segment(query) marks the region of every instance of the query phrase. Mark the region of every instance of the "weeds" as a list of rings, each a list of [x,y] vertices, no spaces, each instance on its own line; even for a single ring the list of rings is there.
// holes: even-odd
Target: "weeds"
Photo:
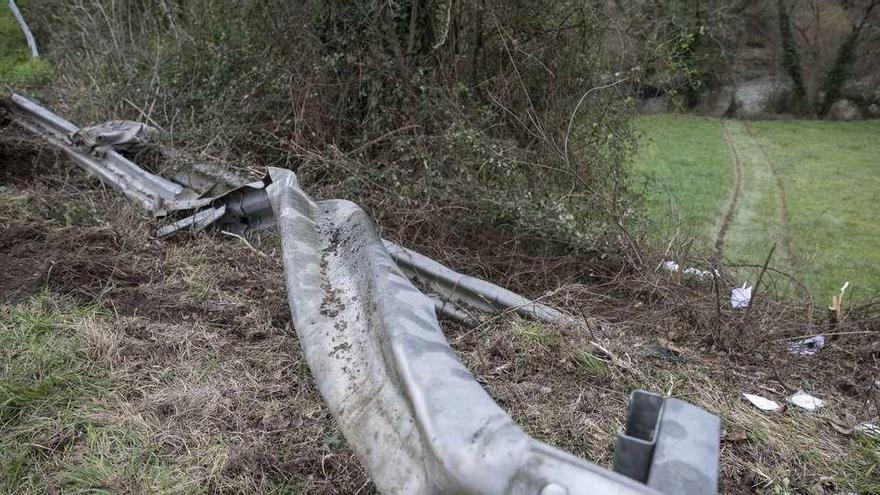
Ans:
[[[522,237],[537,249],[592,249],[613,231],[607,216],[626,214],[625,162],[634,148],[627,106],[614,85],[603,85],[607,71],[600,57],[585,49],[600,42],[602,19],[576,2],[443,2],[419,11],[418,22],[410,23],[410,3],[362,2],[344,6],[329,0],[301,2],[274,1],[259,5],[203,1],[149,5],[98,0],[29,4],[32,17],[50,37],[46,46],[65,78],[57,84],[68,97],[70,119],[84,123],[121,117],[144,121],[163,128],[170,143],[260,174],[265,166],[291,167],[314,192],[352,200],[369,209],[388,233],[412,237],[421,228],[493,229],[512,242]],[[456,210],[466,215],[419,215],[430,208]],[[589,94],[574,116],[571,111],[585,93]],[[390,219],[404,211],[411,217]]]
[[[536,347],[546,349],[559,343],[560,338],[558,334],[544,325],[539,323],[529,322],[523,322],[515,327],[515,333],[522,338],[528,347]]]
[[[610,374],[609,364],[605,361],[597,357],[591,353],[584,350],[578,350],[573,353],[573,358],[578,368],[587,375],[600,378],[604,378]]]
[[[99,375],[94,375],[85,367],[80,344],[76,335],[76,327],[89,324],[90,320],[95,317],[95,309],[86,307],[64,307],[70,304],[45,293],[33,299],[30,303],[5,309],[0,320],[0,347],[3,353],[4,372],[0,389],[0,422],[14,422],[22,415],[47,411],[61,408],[81,395],[92,392],[101,386]]]

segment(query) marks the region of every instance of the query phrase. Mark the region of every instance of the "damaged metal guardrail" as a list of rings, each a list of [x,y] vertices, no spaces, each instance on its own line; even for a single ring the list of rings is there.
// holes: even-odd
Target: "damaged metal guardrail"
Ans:
[[[85,170],[116,189],[148,210],[159,214],[167,211],[196,206],[197,193],[171,181],[145,171],[110,147],[90,146],[77,146],[76,135],[81,135],[81,129],[25,97],[13,93],[6,101],[6,108],[15,123],[42,137],[54,145]]]
[[[434,261],[381,239],[369,217],[355,204],[342,200],[314,201],[301,188],[293,171],[270,167],[265,178],[214,198],[196,198],[178,212],[183,218],[159,230],[162,236],[212,225],[240,232],[273,228],[280,235],[288,300],[300,343],[324,400],[380,491],[387,493],[571,494],[590,493],[640,494],[663,493],[711,494],[717,491],[720,427],[717,417],[679,400],[640,392],[633,394],[629,421],[618,442],[613,472],[532,439],[500,408],[459,360],[442,333],[435,311],[441,308],[413,285],[410,276],[435,291],[444,304],[461,304],[482,310],[504,308],[542,321],[558,321],[564,314],[478,279],[463,276]],[[131,197],[159,199],[141,203],[148,207],[175,204],[180,196],[189,197],[193,191],[183,187],[166,198],[156,188],[156,177],[139,169],[116,168],[117,158],[97,158],[63,138],[62,132],[33,123],[48,116],[46,110],[19,97],[12,99],[14,121],[60,147],[80,165],[122,191],[150,192]]]
[[[548,323],[573,324],[576,320],[555,309],[517,294],[491,283],[459,273],[427,257],[384,239],[383,244],[396,263],[410,278],[431,291],[437,309],[441,314],[463,323],[474,324],[477,320],[471,315],[481,311],[513,311],[524,317]],[[182,231],[198,231],[213,225],[239,234],[250,232],[275,229],[277,216],[273,211],[265,189],[272,181],[268,176],[262,180],[248,184],[214,199],[208,204],[189,210],[190,215],[159,229],[157,233],[160,237],[167,237]]]

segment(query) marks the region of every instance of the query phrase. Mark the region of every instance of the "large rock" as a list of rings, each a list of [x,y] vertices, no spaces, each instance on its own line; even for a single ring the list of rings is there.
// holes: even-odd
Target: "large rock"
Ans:
[[[856,120],[861,118],[861,111],[858,105],[850,99],[839,99],[830,108],[828,112],[828,118],[832,120],[847,121]]]
[[[775,114],[790,101],[792,89],[790,82],[774,78],[763,78],[744,82],[737,86],[733,95],[734,115],[740,118],[753,118]]]
[[[700,96],[700,100],[697,108],[700,113],[704,115],[716,117],[724,117],[728,115],[733,105],[735,89],[734,86],[726,85],[710,90],[706,91]]]
[[[868,106],[868,113],[871,118],[880,118],[880,104],[874,103],[873,103]]]
[[[856,79],[850,79],[845,83],[841,89],[841,96],[846,99],[872,103],[876,103],[880,102],[880,77],[876,76],[866,76]]]

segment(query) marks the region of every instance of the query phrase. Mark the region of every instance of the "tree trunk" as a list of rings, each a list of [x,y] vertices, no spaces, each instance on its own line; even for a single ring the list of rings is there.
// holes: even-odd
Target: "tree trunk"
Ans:
[[[777,0],[777,9],[782,48],[783,50],[783,65],[786,72],[792,80],[794,87],[794,91],[799,103],[805,106],[805,110],[809,109],[809,103],[804,82],[803,73],[798,48],[795,39],[791,19],[785,0]]]
[[[869,19],[872,12],[880,3],[878,0],[873,0],[866,8],[860,20],[853,28],[839,49],[833,65],[827,74],[823,87],[825,93],[820,112],[822,116],[826,115],[834,103],[841,95],[842,88],[851,75],[851,71],[856,59],[856,51],[862,30]]]

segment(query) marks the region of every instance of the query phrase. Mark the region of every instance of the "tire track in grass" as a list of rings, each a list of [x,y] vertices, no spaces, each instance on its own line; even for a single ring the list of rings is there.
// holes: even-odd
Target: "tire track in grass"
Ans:
[[[748,131],[746,122],[728,120],[724,122],[725,136],[740,167],[741,185],[734,212],[730,214],[731,219],[721,238],[721,249],[717,253],[737,263],[754,264],[761,263],[772,245],[778,242],[780,254],[778,265],[782,265],[782,269],[792,272],[793,267],[788,247],[785,242],[787,214],[782,215],[779,185],[768,157],[761,149],[756,139]]]
[[[757,137],[757,133],[749,122],[745,122],[745,128],[747,133],[753,140],[769,165],[772,173],[775,179],[778,196],[778,208],[779,220],[781,227],[781,231],[780,235],[784,254],[786,262],[795,274],[798,266],[797,257],[793,246],[785,189],[783,178],[778,164],[767,151],[766,147],[761,144]]]
[[[722,216],[718,227],[715,232],[713,243],[715,250],[716,259],[720,260],[723,254],[725,238],[728,230],[733,221],[742,190],[742,164],[736,149],[731,139],[726,125],[725,120],[720,120],[720,124],[724,138],[730,153],[731,164],[734,176],[734,189],[729,201]]]

